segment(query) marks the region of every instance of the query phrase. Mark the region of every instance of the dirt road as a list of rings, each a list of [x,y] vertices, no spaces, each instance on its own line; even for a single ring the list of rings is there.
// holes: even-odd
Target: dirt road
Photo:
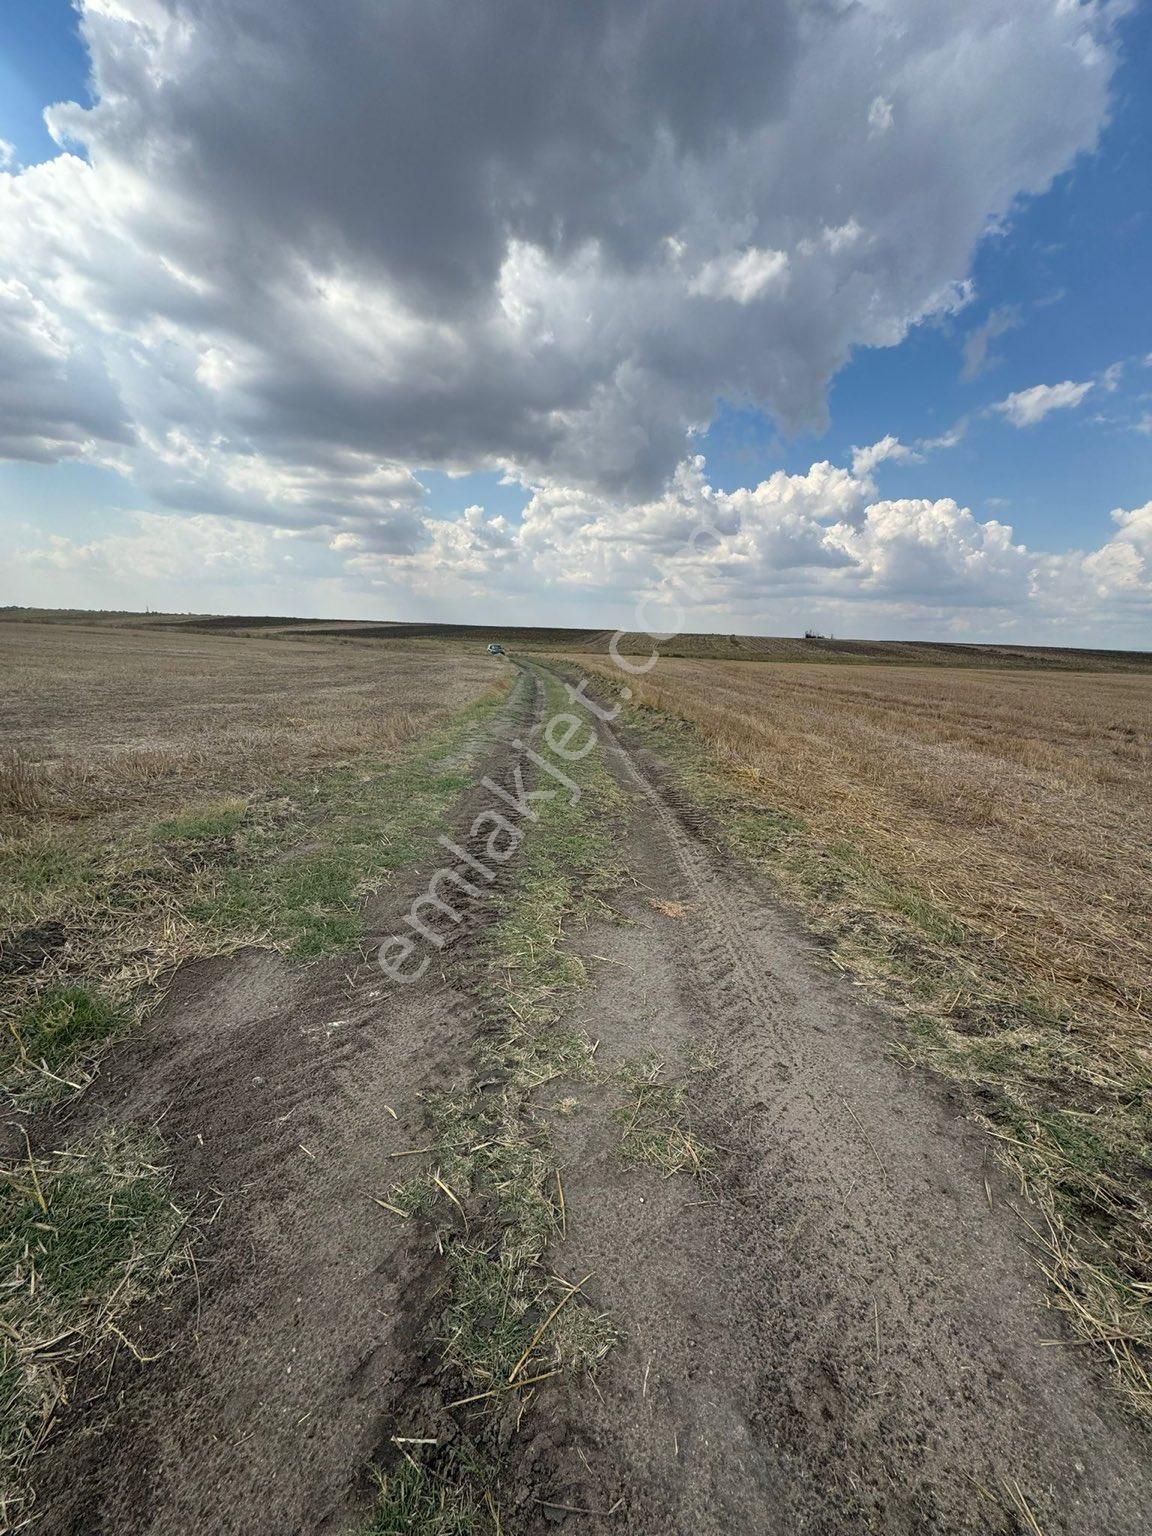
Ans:
[[[424,1094],[469,1078],[482,1021],[466,964],[489,904],[475,899],[439,964],[414,987],[390,988],[370,962],[294,971],[263,953],[185,971],[149,1040],[120,1051],[75,1112],[77,1122],[158,1119],[186,1192],[220,1190],[224,1203],[201,1251],[197,1284],[140,1319],[139,1353],[171,1352],[143,1366],[126,1352],[84,1382],[40,1472],[38,1529],[63,1536],[250,1536],[353,1532],[366,1513],[367,1464],[396,1458],[393,1436],[478,1441],[497,1457],[503,1532],[780,1533],[1037,1531],[1135,1536],[1148,1530],[1152,1482],[1148,1445],[1048,1309],[1016,1192],[995,1169],[983,1137],[929,1078],[895,1064],[886,1025],[752,876],[732,867],[653,761],[604,724],[602,750],[624,798],[621,852],[628,871],[608,916],[568,935],[591,978],[569,1001],[563,1026],[598,1039],[596,1076],[542,1085],[531,1106],[555,1145],[566,1192],[566,1231],[549,1250],[552,1264],[612,1316],[622,1337],[595,1379],[558,1377],[498,1415],[483,1401],[457,1408],[433,1338],[442,1301],[444,1239],[421,1219],[399,1222],[368,1198],[396,1177],[395,1153],[421,1145]],[[692,1133],[713,1158],[711,1176],[698,1180],[621,1160],[621,1064],[657,1058],[664,1081],[685,1081]],[[489,776],[510,770],[544,707],[539,673],[528,673],[492,740]],[[367,913],[370,930],[386,931],[419,884],[383,891]],[[475,816],[478,798],[459,808],[460,837]]]

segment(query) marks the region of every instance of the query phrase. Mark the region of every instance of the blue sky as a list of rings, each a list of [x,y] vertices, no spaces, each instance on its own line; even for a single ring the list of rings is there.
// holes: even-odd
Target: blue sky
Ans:
[[[1138,509],[1152,497],[1152,284],[1152,7],[1140,3],[1118,23],[1118,64],[1111,80],[1111,112],[1095,152],[1072,156],[1047,192],[1017,198],[1008,215],[972,249],[967,268],[973,297],[961,307],[915,324],[897,347],[853,346],[851,360],[828,382],[828,427],[786,438],[774,425],[772,411],[721,404],[709,429],[689,441],[688,450],[704,454],[709,482],[717,493],[752,487],[778,469],[800,477],[819,459],[850,466],[853,449],[894,435],[917,456],[891,457],[874,470],[875,496],[897,500],[952,498],[982,522],[1008,522],[1018,542],[1051,555],[1099,548],[1114,533],[1113,508]],[[70,450],[54,462],[0,461],[0,526],[18,549],[56,538],[75,543],[134,533],[139,513],[170,517],[182,510],[164,480],[117,451],[76,455]],[[60,153],[44,125],[43,108],[62,100],[89,104],[89,57],[67,0],[7,0],[0,12],[0,138],[12,146],[13,170],[40,165]],[[380,565],[388,551],[403,554],[404,533],[362,537],[345,587],[329,526],[302,531],[317,559],[315,595],[348,612],[373,613],[390,604],[411,611],[443,600],[422,578],[414,593],[397,585],[402,564]],[[430,521],[454,530],[470,505],[518,528],[532,492],[493,468],[459,475],[411,453],[402,459],[427,491],[423,509]],[[1093,385],[1076,409],[1055,409],[1022,427],[993,407],[1014,393],[1064,381]],[[61,580],[71,602],[83,595],[84,571],[33,573],[17,595],[37,599]],[[863,627],[939,622],[940,603],[926,597],[924,620],[898,616],[898,604],[879,608]],[[990,318],[994,322],[982,363],[965,368],[965,349]],[[536,458],[520,472],[533,487],[549,484],[550,466]],[[247,516],[232,496],[218,508],[220,515]],[[205,586],[204,602],[224,602],[229,589]],[[278,578],[263,572],[258,589],[274,595]],[[954,446],[924,447],[959,427]],[[524,599],[512,585],[500,602],[506,607]],[[557,466],[555,484],[571,483],[571,470]],[[572,618],[590,598],[571,595]],[[471,588],[473,601],[488,600],[481,582]],[[201,497],[194,495],[185,510],[199,516]],[[298,601],[309,601],[307,584],[294,589]],[[444,600],[455,612],[464,590]],[[101,20],[116,47],[122,38]],[[729,393],[717,376],[715,394]]]
[[[59,153],[45,126],[42,113],[45,106],[63,100],[87,101],[88,54],[78,32],[78,17],[67,0],[6,0],[0,14],[0,137],[13,144],[22,163],[36,163]]]

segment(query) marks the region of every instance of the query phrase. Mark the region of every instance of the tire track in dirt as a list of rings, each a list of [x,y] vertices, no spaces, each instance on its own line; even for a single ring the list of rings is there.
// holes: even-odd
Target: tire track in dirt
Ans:
[[[986,1138],[959,1117],[943,1087],[891,1059],[889,1026],[844,979],[821,966],[817,948],[759,882],[716,851],[662,779],[658,763],[605,725],[604,745],[632,802],[628,858],[638,886],[620,902],[626,924],[598,923],[576,943],[595,979],[565,1021],[599,1038],[604,1067],[653,1050],[676,1076],[701,1046],[717,1065],[695,1080],[695,1133],[719,1150],[716,1199],[683,1179],[621,1166],[611,1087],[588,1090],[581,1113],[551,1115],[570,1200],[565,1265],[595,1271],[598,1291],[627,1336],[601,1373],[598,1395],[571,1385],[544,1388],[519,1480],[538,1502],[525,1527],[689,1533],[987,1532],[1026,1529],[1010,1511],[1017,1484],[1047,1533],[1144,1534],[1152,1501],[1149,1446],[1051,1311],[1008,1185],[987,1160]],[[687,905],[681,920],[654,911],[649,895]]]
[[[927,1077],[898,1068],[886,1053],[886,1025],[844,981],[821,970],[817,950],[760,884],[717,853],[650,759],[606,726],[602,741],[630,806],[626,856],[638,883],[619,897],[624,923],[603,921],[570,938],[594,977],[563,1022],[600,1040],[604,1067],[654,1050],[681,1072],[702,1045],[717,1066],[692,1080],[697,1133],[718,1150],[717,1189],[620,1164],[619,1089],[609,1078],[580,1087],[575,1111],[546,1086],[537,1099],[563,1161],[569,1231],[556,1256],[566,1273],[595,1271],[594,1292],[626,1332],[592,1390],[581,1380],[546,1382],[524,1412],[493,1418],[482,1404],[456,1412],[461,1430],[482,1432],[503,1456],[501,1509],[506,1536],[552,1531],[666,1533],[1010,1532],[1002,1477],[1020,1481],[1046,1533],[1143,1534],[1152,1491],[1144,1436],[1130,1429],[1074,1347],[1041,1347],[1058,1329],[995,1170],[985,1168],[985,1143]],[[452,1432],[433,1332],[442,1301],[437,1256],[417,1223],[396,1224],[360,1193],[385,1189],[397,1175],[388,1153],[420,1141],[420,1093],[467,1079],[480,1021],[472,998],[443,975],[384,991],[371,964],[295,969],[273,955],[256,953],[183,971],[149,1042],[119,1050],[73,1115],[76,1123],[159,1117],[185,1192],[221,1187],[226,1203],[200,1264],[199,1282],[144,1319],[140,1348],[175,1346],[167,1362],[143,1368],[122,1353],[110,1377],[85,1382],[43,1469],[39,1528],[56,1536],[335,1536],[354,1527],[363,1471],[397,1433]],[[487,768],[498,780],[518,758],[510,740],[542,711],[540,682],[527,672]],[[402,878],[369,905],[368,924],[383,931],[424,881]],[[465,943],[486,921],[479,901],[450,938]],[[649,896],[685,903],[682,920],[656,913]],[[487,801],[476,795],[461,806],[460,827]]]
[[[185,966],[143,1038],[113,1050],[97,1083],[51,1133],[57,1142],[106,1122],[160,1124],[186,1208],[198,1192],[219,1190],[224,1202],[199,1256],[197,1282],[137,1314],[141,1354],[171,1350],[164,1362],[141,1366],[126,1352],[87,1371],[37,1470],[37,1530],[49,1536],[292,1536],[348,1529],[363,1510],[366,1469],[425,1393],[434,1399],[439,1358],[430,1353],[431,1322],[438,1311],[436,1253],[413,1223],[400,1223],[369,1200],[399,1177],[391,1154],[420,1140],[423,1095],[467,1077],[477,1025],[473,1001],[434,964],[419,984],[388,987],[370,957],[300,968],[269,952],[251,951],[233,958]],[[537,678],[522,674],[475,771],[502,779],[522,755],[515,742],[539,718],[544,694]],[[429,828],[429,864],[397,877],[366,904],[368,932],[391,928],[443,857],[433,844]],[[468,900],[462,922],[448,933],[444,956],[484,926],[487,902]],[[453,816],[459,838],[491,797],[476,784]]]

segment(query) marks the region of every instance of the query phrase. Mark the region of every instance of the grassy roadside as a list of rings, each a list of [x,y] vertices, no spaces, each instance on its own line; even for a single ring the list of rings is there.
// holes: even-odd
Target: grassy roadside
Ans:
[[[350,948],[361,934],[360,901],[389,874],[420,857],[427,826],[437,826],[474,776],[488,725],[508,692],[503,688],[382,758],[376,755],[227,799],[194,802],[158,819],[122,819],[111,837],[106,826],[22,817],[6,828],[0,907],[10,930],[0,949],[0,1086],[18,1112],[34,1110],[83,1090],[112,1039],[133,1027],[162,996],[164,977],[181,961],[258,942],[305,960]],[[85,1356],[104,1344],[140,1355],[125,1333],[125,1316],[137,1299],[163,1291],[189,1269],[196,1226],[172,1205],[170,1175],[158,1140],[111,1128],[49,1154],[27,1152],[0,1170],[0,1529],[17,1528],[29,1515],[28,1469]]]
[[[0,1169],[0,1272],[5,1276],[0,1302],[0,1530],[19,1529],[30,1517],[32,1501],[27,1481],[29,1465],[59,1406],[66,1402],[76,1366],[92,1350],[107,1343],[142,1357],[122,1329],[133,1302],[166,1289],[190,1269],[193,1227],[172,1202],[170,1171],[157,1163],[163,1152],[154,1138],[109,1129],[62,1152]]]
[[[905,1059],[953,1080],[1042,1214],[1029,1236],[1060,1305],[1078,1332],[1106,1356],[1129,1403],[1145,1414],[1152,1412],[1152,1223],[1147,1196],[1147,1172],[1152,1163],[1152,1079],[1142,1055],[1106,1033],[1090,1030],[1033,977],[1016,969],[1000,948],[943,904],[935,893],[881,869],[850,837],[822,838],[801,817],[773,805],[763,786],[751,790],[700,728],[670,712],[634,705],[619,717],[669,765],[684,796],[710,814],[715,837],[765,871],[827,943],[830,960],[885,1001],[901,1025],[898,1048]],[[605,695],[619,692],[619,677],[595,673]]]
[[[386,1202],[398,1215],[424,1215],[435,1222],[446,1265],[446,1293],[437,1342],[459,1393],[450,1405],[489,1419],[514,1398],[521,1406],[544,1378],[596,1369],[616,1338],[613,1324],[580,1289],[582,1281],[559,1278],[547,1263],[548,1247],[566,1230],[563,1177],[532,1095],[539,1086],[565,1077],[577,1081],[592,1071],[596,1043],[560,1026],[563,1004],[586,980],[582,963],[562,946],[564,928],[603,908],[603,898],[621,879],[616,832],[621,798],[597,747],[579,762],[561,765],[582,793],[574,806],[565,790],[542,806],[511,864],[497,915],[464,965],[466,983],[479,1001],[482,1017],[481,1040],[468,1086],[428,1103],[433,1145],[428,1171],[386,1192]],[[367,1532],[500,1530],[491,1484],[480,1464],[457,1466],[455,1454],[431,1464],[408,1457],[382,1484],[379,1508]],[[546,716],[565,707],[565,698],[555,678],[545,675]]]
[[[261,943],[305,960],[350,948],[360,933],[360,901],[389,874],[418,858],[424,828],[438,823],[472,778],[486,726],[507,695],[505,688],[398,748],[389,761],[374,757],[228,799],[190,804],[159,820],[129,823],[112,839],[86,825],[29,820],[8,831],[0,905],[9,932],[0,951],[0,1013],[6,1029],[0,1051],[0,1086],[18,1107],[31,1107],[80,1090],[106,1042],[133,1026],[159,995],[164,977],[183,960]]]

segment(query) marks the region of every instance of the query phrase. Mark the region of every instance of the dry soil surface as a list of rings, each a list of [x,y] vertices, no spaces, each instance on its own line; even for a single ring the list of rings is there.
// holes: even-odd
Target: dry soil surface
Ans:
[[[624,1336],[592,1386],[585,1380],[546,1382],[521,1417],[499,1422],[504,1532],[805,1533],[1014,1531],[1144,1536],[1152,1507],[1149,1447],[1046,1303],[1017,1198],[943,1088],[892,1060],[888,1027],[756,879],[723,859],[653,761],[604,727],[606,755],[627,797],[629,881],[617,898],[620,916],[569,936],[592,974],[568,1021],[598,1039],[607,1066],[656,1051],[674,1078],[707,1055],[715,1066],[690,1075],[694,1131],[715,1150],[715,1179],[703,1182],[623,1165],[613,1083],[578,1088],[579,1107],[550,1117],[563,1162],[569,1228],[552,1261],[617,1319]],[[430,1334],[441,1278],[439,1256],[418,1222],[399,1223],[366,1198],[395,1179],[394,1152],[420,1143],[420,1093],[466,1077],[479,1014],[466,989],[438,974],[400,991],[357,962],[296,972],[272,956],[254,954],[185,970],[148,1040],[118,1051],[75,1118],[158,1119],[186,1192],[220,1190],[224,1204],[200,1253],[198,1283],[143,1318],[138,1349],[171,1351],[149,1366],[122,1352],[109,1373],[85,1382],[41,1469],[38,1529],[54,1536],[285,1536],[351,1532],[364,1514],[365,1466],[400,1434],[440,1434],[447,1420]],[[506,772],[540,692],[526,682],[492,744],[492,776]],[[422,881],[381,893],[368,921],[386,929]],[[458,942],[466,948],[485,913],[477,903]],[[1010,1512],[1019,1489],[1039,1527]],[[488,1410],[474,1404],[455,1419],[468,1428]]]

